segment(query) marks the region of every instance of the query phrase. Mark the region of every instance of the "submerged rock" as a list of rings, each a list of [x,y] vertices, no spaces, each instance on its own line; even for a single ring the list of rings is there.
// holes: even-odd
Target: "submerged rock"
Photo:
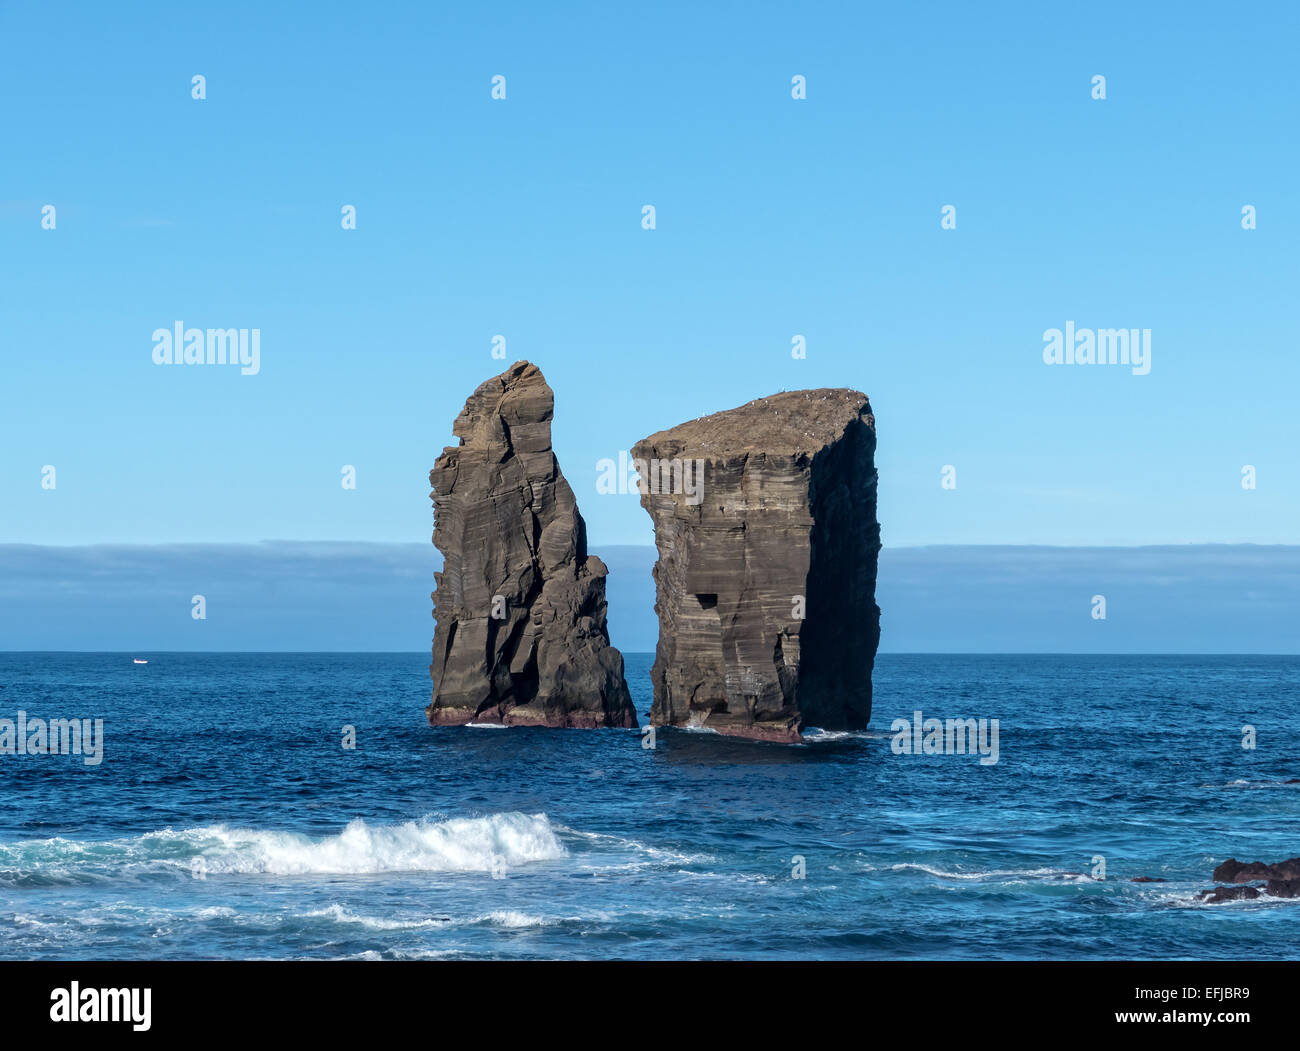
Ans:
[[[843,388],[780,393],[651,435],[633,447],[641,480],[641,502],[653,518],[659,558],[654,571],[660,631],[652,673],[654,692],[651,720],[657,725],[706,727],[727,734],[777,741],[797,741],[804,725],[839,731],[865,729],[871,712],[871,677],[879,636],[879,608],[874,601],[880,533],[876,520],[875,421],[866,395]]]
[[[484,722],[557,727],[634,727],[638,725],[624,676],[622,654],[610,644],[606,621],[605,564],[587,551],[585,524],[551,447],[552,392],[538,367],[521,360],[473,392],[452,428],[460,446],[445,448],[430,474],[435,518],[434,542],[445,558],[433,597],[436,622],[431,669],[433,699],[425,711],[432,725]]]
[[[1291,898],[1300,897],[1300,879],[1270,879],[1265,886],[1264,893],[1272,897]]]
[[[1234,900],[1250,900],[1257,899],[1261,893],[1254,887],[1247,885],[1236,885],[1234,886],[1220,886],[1201,891],[1200,896],[1208,903],[1215,903]]]

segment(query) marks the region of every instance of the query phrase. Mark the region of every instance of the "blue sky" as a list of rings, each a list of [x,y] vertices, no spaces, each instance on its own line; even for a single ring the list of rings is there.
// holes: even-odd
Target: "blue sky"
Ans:
[[[841,385],[867,391],[877,415],[885,544],[1300,543],[1297,291],[1300,286],[1295,5],[911,5],[807,4],[538,5],[320,4],[293,16],[262,5],[0,3],[0,344],[5,376],[0,432],[0,541],[54,544],[335,540],[427,542],[432,525],[426,477],[471,389],[515,359],[537,361],[557,393],[555,447],[597,544],[648,544],[651,523],[634,496],[596,495],[596,465],[652,431],[778,390]],[[261,372],[153,365],[151,333],[175,323],[261,329]],[[1152,329],[1152,371],[1043,364],[1043,330],[1076,325]],[[507,362],[488,355],[495,334],[507,336]],[[357,207],[357,230],[340,229],[342,205]],[[957,229],[940,230],[940,209],[956,205]],[[357,490],[340,488],[342,465],[357,467]],[[41,229],[42,205],[56,205],[57,229]],[[793,335],[807,337],[807,360],[790,358]],[[494,74],[507,77],[507,99],[489,97]],[[789,97],[794,74],[807,77],[807,99]],[[1244,464],[1257,467],[1258,489],[1241,489]],[[656,206],[657,229],[641,229],[642,205]],[[1258,230],[1240,228],[1245,204],[1257,208]],[[207,99],[191,99],[193,75],[206,76]],[[1093,75],[1107,77],[1107,99],[1091,98]],[[957,467],[957,489],[939,486],[945,464]],[[57,468],[57,489],[40,487],[45,464]]]

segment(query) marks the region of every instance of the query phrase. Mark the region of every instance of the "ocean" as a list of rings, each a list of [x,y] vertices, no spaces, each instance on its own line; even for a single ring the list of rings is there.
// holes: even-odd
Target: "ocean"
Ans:
[[[77,755],[0,755],[0,957],[11,959],[1294,959],[1300,956],[1300,901],[1198,902],[1215,865],[1230,856],[1275,861],[1300,854],[1300,764],[1300,657],[880,655],[871,728],[863,733],[812,733],[803,745],[758,744],[700,731],[657,730],[653,744],[639,732],[427,727],[428,654],[0,653],[0,719],[104,719],[102,762]],[[997,763],[975,754],[895,754],[890,725],[922,716],[998,720]],[[649,654],[626,654],[627,676],[640,714],[650,710]]]

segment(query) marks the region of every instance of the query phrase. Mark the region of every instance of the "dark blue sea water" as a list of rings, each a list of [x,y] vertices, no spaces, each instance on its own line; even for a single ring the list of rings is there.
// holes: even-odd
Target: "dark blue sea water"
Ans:
[[[427,727],[422,711],[429,694],[426,655],[146,654],[149,665],[134,666],[131,654],[0,654],[0,718],[104,718],[104,762],[91,768],[78,756],[0,756],[0,956],[7,958],[1067,958],[1300,958],[1300,900],[1199,905],[1194,896],[1225,857],[1273,861],[1300,854],[1300,771],[1300,658],[1244,657],[881,656],[870,732],[814,736],[803,746],[756,744],[699,732],[661,730],[651,751],[637,732]],[[975,755],[894,755],[888,727],[919,709],[927,716],[999,719],[999,762],[982,766]],[[649,710],[648,655],[628,655],[626,666],[639,712]],[[1242,725],[1256,727],[1257,748],[1242,748]],[[356,750],[341,748],[343,726],[356,727]],[[1132,876],[1165,877],[1166,883],[1130,883]],[[791,878],[800,855],[805,879]]]

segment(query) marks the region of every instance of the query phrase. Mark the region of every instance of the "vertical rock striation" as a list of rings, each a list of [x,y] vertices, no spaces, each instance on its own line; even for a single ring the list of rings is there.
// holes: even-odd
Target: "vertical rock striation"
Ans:
[[[435,518],[434,542],[445,558],[433,597],[436,622],[431,669],[435,689],[426,715],[433,726],[481,721],[559,727],[634,727],[638,724],[624,677],[622,654],[610,645],[606,621],[605,564],[587,551],[585,526],[572,491],[561,472],[551,446],[552,392],[537,366],[521,361],[474,391],[452,427],[460,446],[445,448],[430,474]]]
[[[702,726],[727,734],[777,741],[796,741],[805,725],[844,731],[865,728],[871,712],[871,675],[880,633],[875,591],[880,532],[876,516],[875,428],[867,396],[848,389],[785,392],[653,434],[633,447],[641,475],[641,502],[653,518],[659,558],[655,570],[660,633],[652,673],[654,692],[651,720],[655,725]]]

